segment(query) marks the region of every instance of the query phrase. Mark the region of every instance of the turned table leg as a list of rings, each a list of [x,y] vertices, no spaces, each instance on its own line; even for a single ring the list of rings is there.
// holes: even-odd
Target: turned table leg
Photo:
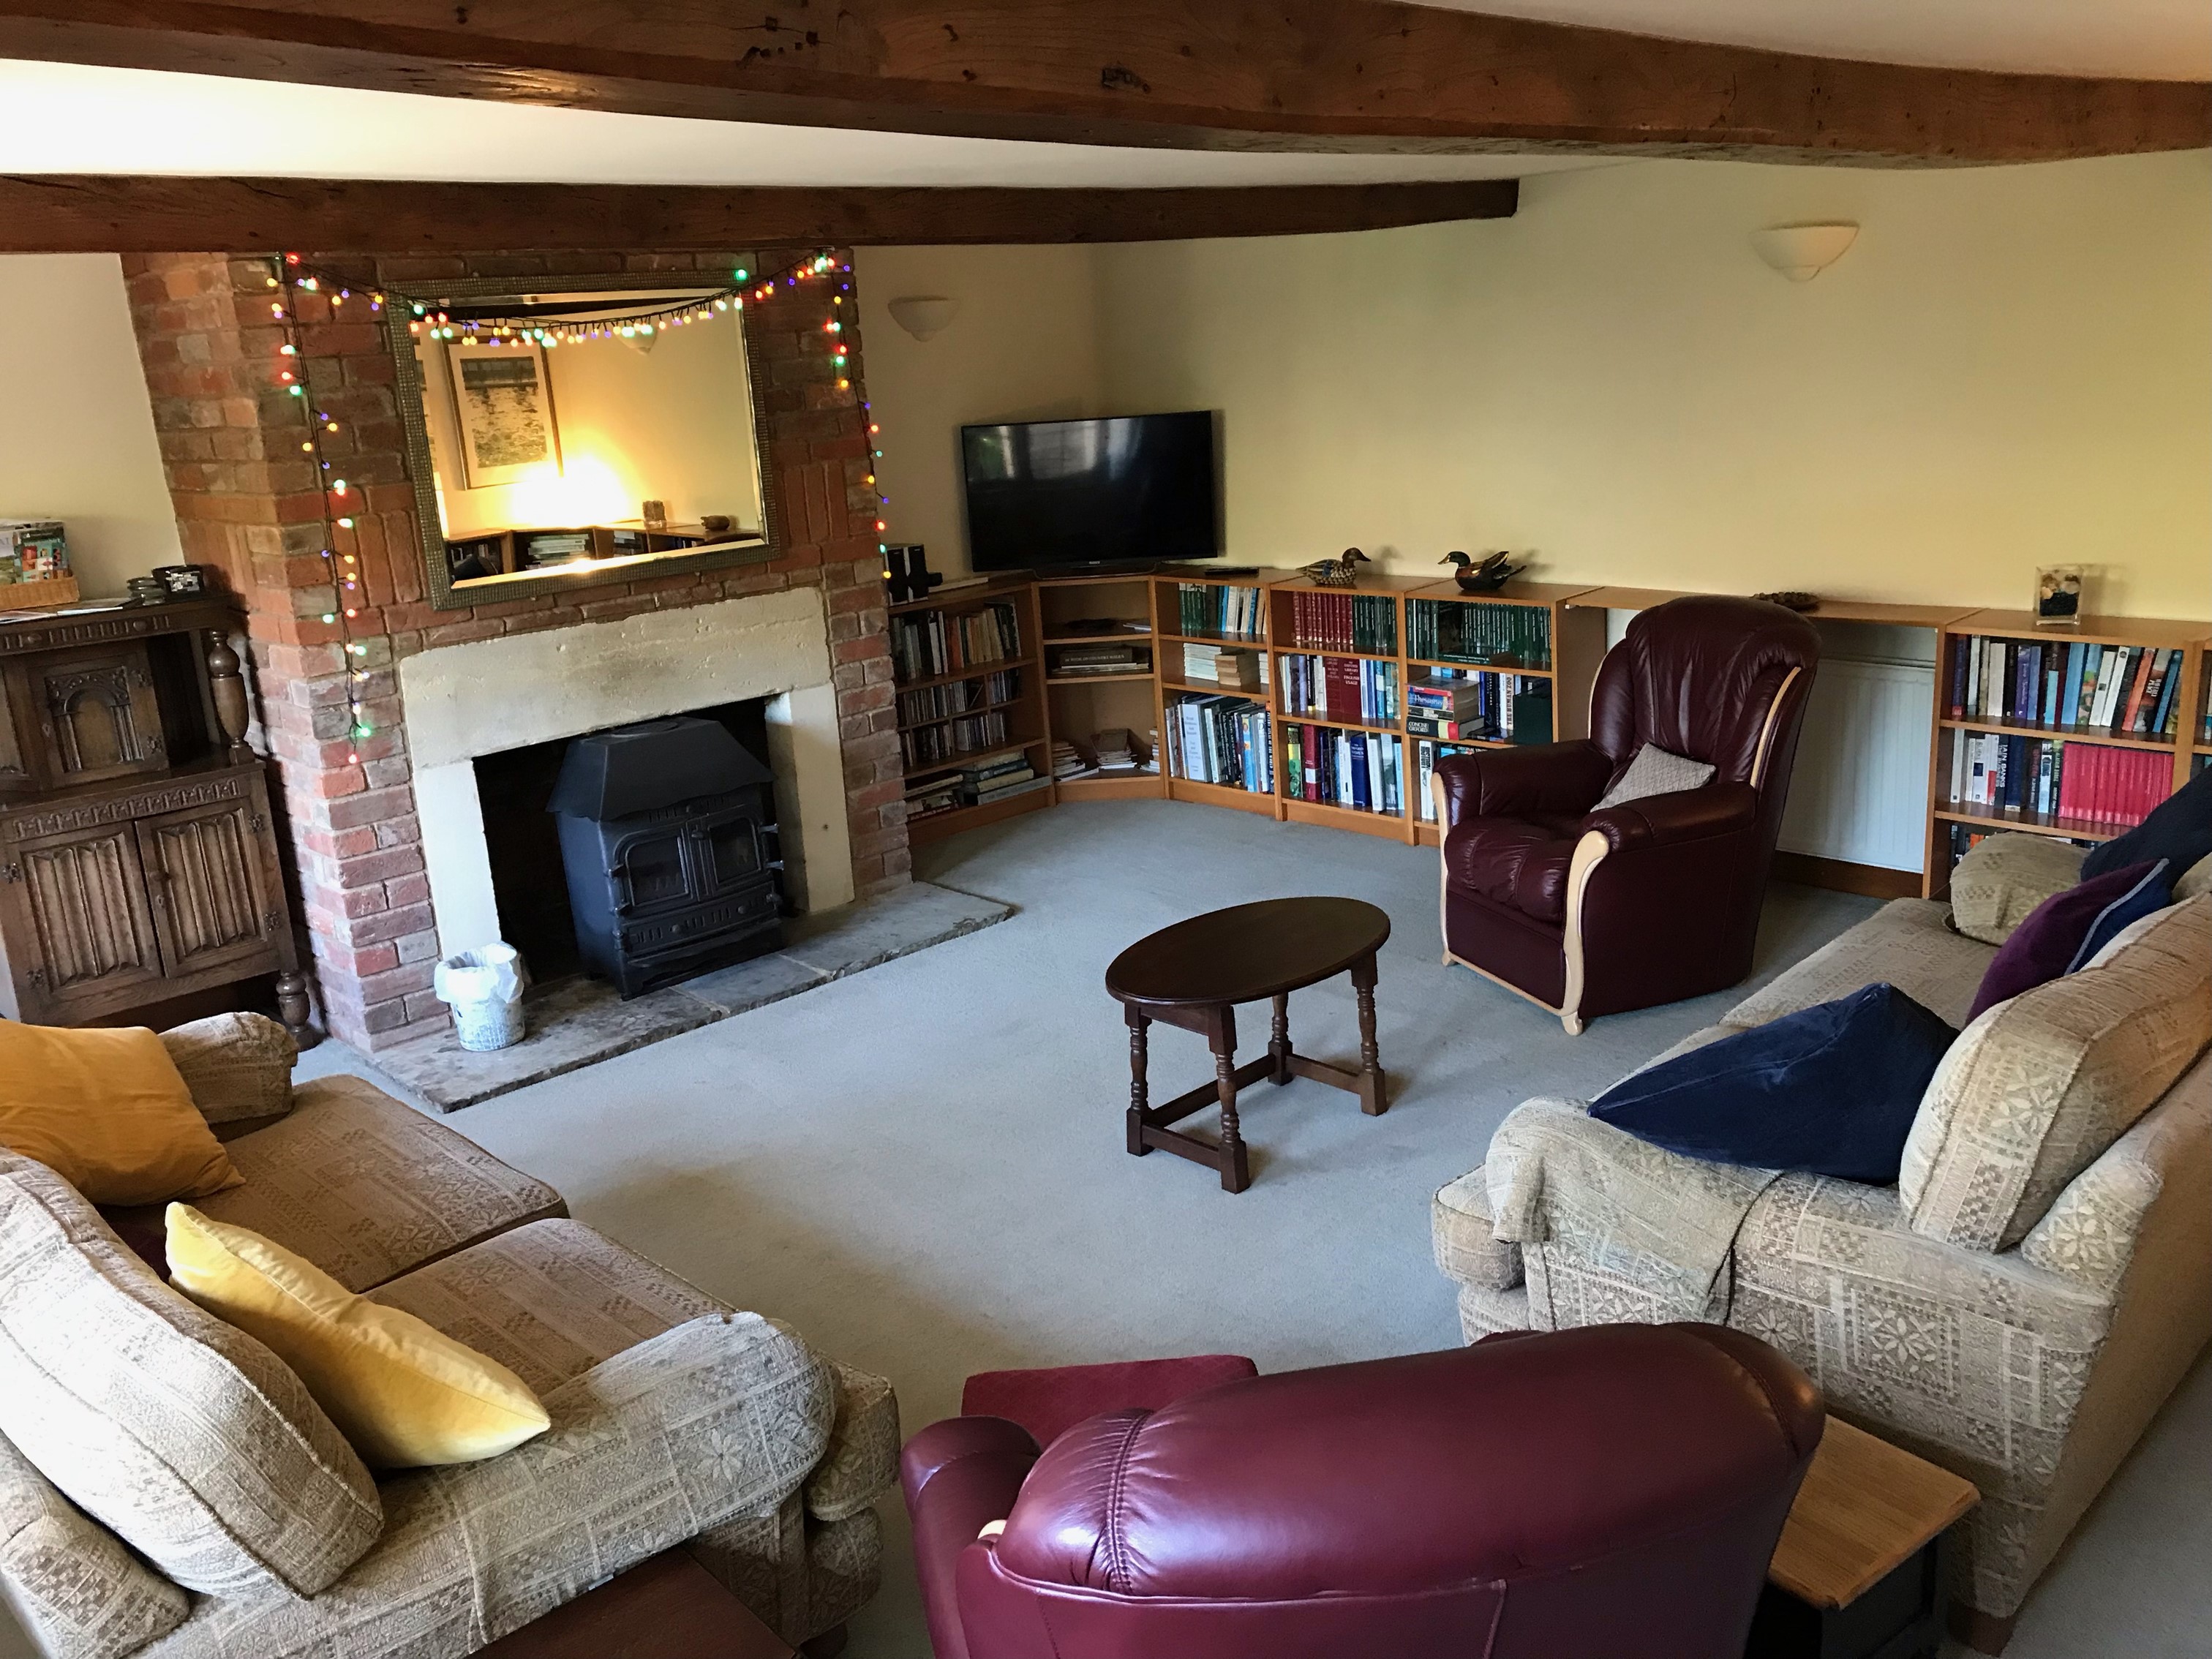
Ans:
[[[1245,1190],[1250,1183],[1247,1149],[1242,1139],[1237,1104],[1237,1088],[1234,1055],[1235,1033],[1233,1009],[1226,1004],[1207,1010],[1208,1034],[1216,1064],[1216,1082],[1220,1107],[1220,1177],[1223,1189],[1235,1194]]]
[[[1269,1079],[1277,1085],[1287,1085],[1293,1078],[1290,1064],[1291,1054],[1288,1021],[1288,994],[1280,994],[1274,997],[1269,1053],[1273,1062]]]
[[[278,973],[274,988],[280,1020],[295,1040],[296,1047],[303,1051],[314,1046],[322,1040],[321,1034],[310,1024],[311,1009],[305,975],[295,969]]]
[[[1376,960],[1371,954],[1352,967],[1352,976],[1357,996],[1360,1043],[1359,1095],[1363,1114],[1379,1115],[1387,1109],[1387,1079],[1380,1065],[1374,994],[1377,979]]]
[[[1147,1105],[1147,1018],[1134,1005],[1124,1005],[1129,1032],[1131,1075],[1130,1102],[1127,1114],[1127,1151],[1134,1156],[1145,1156],[1152,1150],[1144,1139],[1144,1114]]]

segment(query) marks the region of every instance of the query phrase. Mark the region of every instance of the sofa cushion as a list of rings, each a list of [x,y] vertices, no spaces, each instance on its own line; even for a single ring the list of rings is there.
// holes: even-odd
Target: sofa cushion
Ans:
[[[1967,1014],[1967,1024],[1996,1004],[2057,978],[2078,965],[2083,945],[2101,917],[2117,902],[2132,897],[2147,877],[2165,868],[2162,865],[2131,866],[2075,884],[2047,898],[2014,928],[1986,969]]]
[[[146,1029],[69,1030],[26,1024],[0,1020],[0,1145],[48,1165],[94,1204],[131,1205],[206,1195],[238,1182],[231,1162],[196,1109],[184,1080],[157,1036]]]
[[[246,1230],[213,1222],[185,1204],[169,1206],[167,1255],[175,1287],[211,1313],[256,1337],[290,1366],[370,1468],[387,1469],[467,1463],[497,1455],[545,1431],[549,1420],[537,1397],[512,1371],[400,1310],[379,1305],[345,1289],[305,1260]]]
[[[728,1311],[724,1304],[654,1262],[572,1219],[548,1219],[509,1231],[377,1287],[369,1300],[412,1314],[438,1330],[509,1368],[541,1397],[604,1360],[691,1319]]]
[[[362,1291],[480,1239],[538,1218],[566,1214],[566,1206],[554,1188],[507,1165],[468,1139],[357,1078],[335,1076],[301,1084],[292,1111],[275,1123],[228,1143],[231,1158],[246,1184],[197,1203],[214,1220],[246,1228],[307,1259],[349,1290]]]
[[[2166,859],[2172,872],[2185,872],[2212,854],[2212,768],[2197,772],[2189,782],[2163,800],[2140,823],[2124,834],[2091,850],[2082,863],[2084,878],[2129,866]]]
[[[1757,1025],[1814,1005],[1835,1000],[1872,983],[1887,981],[1954,1025],[1960,1025],[1992,954],[1991,947],[1951,931],[1942,902],[1901,898],[1887,904],[1743,1000],[1723,1017],[1723,1024],[1741,1027]]]
[[[1702,787],[1714,776],[1715,766],[1674,754],[1649,742],[1640,746],[1619,779],[1612,784],[1592,811],[1601,811],[1657,795],[1689,791]]]
[[[1989,836],[1967,851],[1952,872],[1948,890],[1954,922],[1961,933],[1991,945],[2002,945],[2020,925],[2043,902],[2081,881],[2085,850],[2057,837],[2006,830]]]
[[[1903,1146],[1929,1080],[1955,1035],[1952,1027],[1889,984],[1877,982],[1837,1001],[1798,1012],[1635,1073],[1598,1097],[1589,1114],[1645,1141],[1685,1156],[1757,1168],[1801,1171],[1886,1185],[1896,1180]]]
[[[2137,878],[2098,912],[2067,967],[2068,973],[2078,971],[2111,945],[2123,932],[2174,902],[2169,879],[2170,863],[2162,858],[2148,866],[2128,866],[2112,874],[2118,876],[2130,869],[2142,871]]]
[[[34,1161],[0,1153],[0,1430],[51,1482],[185,1588],[220,1593],[275,1581],[303,1595],[325,1589],[376,1540],[382,1519],[377,1492],[361,1462],[294,1374],[257,1340],[205,1313],[160,1282],[65,1182]]]
[[[1431,1214],[1432,1253],[1439,1269],[1455,1281],[1502,1292],[1523,1282],[1523,1267],[1519,1245],[1496,1239],[1485,1166],[1481,1165],[1443,1187],[1433,1195]]]
[[[246,1012],[228,1012],[188,1023],[159,1033],[160,1040],[185,1083],[195,1107],[210,1125],[278,1116],[289,1109],[292,1095],[291,1074],[297,1058],[297,1043],[283,1025],[264,1016]]]
[[[1917,1231],[1990,1251],[2010,1247],[2033,1228],[2063,1188],[2151,1106],[2212,1040],[2212,896],[2169,908],[2138,923],[2089,966],[1989,1009],[1964,1032],[1937,1069],[1908,1139],[1899,1182],[1904,1213]]]
[[[183,1622],[188,1610],[185,1593],[147,1568],[110,1533],[76,1508],[8,1441],[0,1437],[0,1577],[42,1651],[52,1659],[120,1659]]]

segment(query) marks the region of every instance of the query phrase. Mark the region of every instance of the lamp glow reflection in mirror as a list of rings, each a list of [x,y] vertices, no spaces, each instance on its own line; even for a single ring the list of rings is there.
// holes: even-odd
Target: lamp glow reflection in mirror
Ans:
[[[430,478],[448,588],[476,597],[552,575],[579,581],[628,578],[635,565],[736,547],[765,547],[765,516],[752,391],[742,314],[735,310],[658,332],[649,354],[617,337],[569,341],[550,349],[528,339],[414,339]],[[456,314],[581,322],[616,307],[633,313],[681,301],[682,292],[628,290],[483,297],[455,303]]]

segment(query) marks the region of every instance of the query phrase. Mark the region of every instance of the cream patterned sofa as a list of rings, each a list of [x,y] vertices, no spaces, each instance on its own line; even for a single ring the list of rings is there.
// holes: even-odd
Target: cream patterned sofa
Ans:
[[[290,1041],[272,1023],[228,1015],[164,1036],[246,1184],[196,1202],[209,1215],[263,1232],[375,1300],[407,1310],[518,1372],[544,1400],[553,1425],[539,1438],[484,1463],[371,1476],[290,1371],[265,1348],[178,1295],[142,1255],[160,1258],[156,1212],[99,1213],[46,1167],[0,1149],[0,1585],[49,1653],[71,1659],[459,1659],[649,1557],[681,1545],[794,1645],[832,1630],[875,1591],[882,1550],[874,1502],[895,1481],[898,1414],[889,1384],[816,1355],[793,1332],[725,1304],[566,1215],[560,1195],[360,1079],[336,1077],[289,1087]]]
[[[1960,1474],[1979,1486],[1956,1589],[1994,1651],[2027,1592],[2212,1332],[2212,896],[2198,896],[2135,925],[2084,970],[1990,1009],[1954,1042],[1923,1098],[1896,1188],[1742,1169],[1671,1155],[1586,1115],[1583,1102],[1531,1100],[1500,1124],[1484,1165],[1437,1194],[1431,1215],[1437,1262],[1456,1284],[1468,1340],[1499,1329],[1705,1317],[1753,1334],[1782,1349],[1816,1379],[1835,1413]],[[1953,1023],[1961,1021],[1994,948],[1952,931],[1942,903],[1893,902],[1670,1051],[1670,1055],[1887,979]]]

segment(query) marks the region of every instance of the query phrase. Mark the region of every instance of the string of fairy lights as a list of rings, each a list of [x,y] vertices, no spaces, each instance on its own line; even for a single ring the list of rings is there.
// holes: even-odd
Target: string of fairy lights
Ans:
[[[603,341],[647,338],[767,302],[781,289],[830,278],[836,285],[822,330],[828,337],[836,390],[850,390],[849,346],[845,338],[851,264],[822,251],[762,275],[739,265],[715,289],[623,314],[578,320],[489,315],[453,316],[451,301],[410,295],[390,285],[356,291],[349,280],[308,266],[296,252],[270,258],[270,310],[280,332],[276,381],[307,405],[307,436],[300,445],[322,482],[322,557],[333,603],[319,619],[335,629],[345,671],[348,765],[361,764],[360,744],[374,734],[364,694],[371,678],[368,647],[353,629],[366,601],[361,540],[353,508],[359,491],[336,471],[326,441],[342,428],[329,410],[314,407],[300,316],[301,295],[317,295],[337,319],[348,303],[362,306],[378,319],[404,310],[413,338],[470,342],[484,348],[557,348]],[[887,552],[885,502],[877,477],[881,428],[868,402],[860,402],[871,460],[865,481],[878,503],[874,524],[880,555]]]

